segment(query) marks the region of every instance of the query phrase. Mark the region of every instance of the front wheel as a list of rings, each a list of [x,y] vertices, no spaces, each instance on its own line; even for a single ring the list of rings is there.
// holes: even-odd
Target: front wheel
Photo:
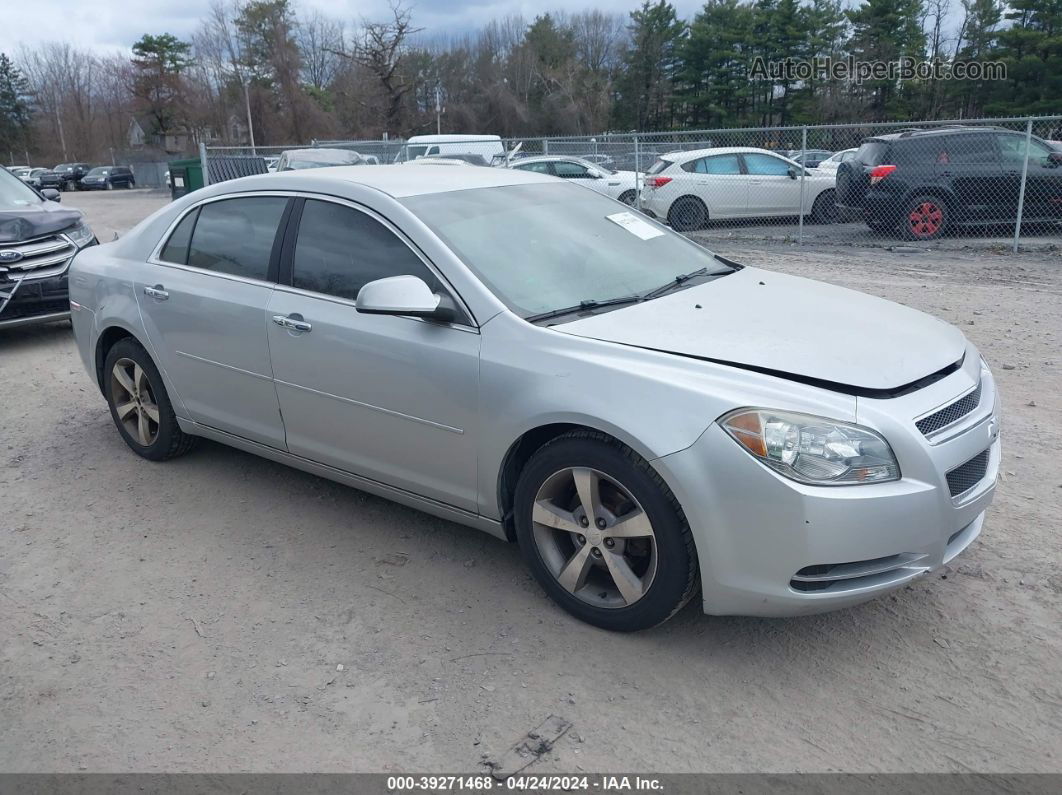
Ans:
[[[113,190],[114,188],[114,183],[109,181],[104,184],[106,185],[105,186],[106,190]]]
[[[533,574],[552,599],[575,617],[601,628],[618,631],[635,631],[661,624],[684,606],[697,591],[699,580],[692,535],[677,500],[653,468],[630,448],[602,434],[585,431],[568,433],[544,445],[531,458],[518,479],[514,503],[516,534],[524,557]]]
[[[145,349],[131,337],[117,342],[107,354],[104,365],[104,391],[114,423],[128,446],[137,454],[150,460],[161,461],[183,454],[193,447],[198,438],[184,433],[180,428],[158,370]]]

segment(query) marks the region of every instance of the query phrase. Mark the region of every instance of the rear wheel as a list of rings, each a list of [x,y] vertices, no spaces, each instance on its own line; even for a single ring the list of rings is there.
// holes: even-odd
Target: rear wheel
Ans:
[[[708,220],[708,213],[704,203],[694,197],[681,197],[673,203],[668,213],[668,220],[673,229],[681,232],[692,231],[704,228]]]
[[[633,205],[635,201],[636,195],[635,190],[627,190],[622,193],[618,198],[619,202],[629,205]]]
[[[180,428],[158,370],[145,349],[131,337],[120,340],[109,350],[104,363],[104,391],[114,423],[129,447],[139,455],[150,460],[161,461],[183,454],[193,447],[198,438],[184,433]]]
[[[900,230],[903,237],[909,240],[930,240],[938,238],[945,231],[950,220],[949,213],[946,205],[939,197],[932,195],[921,195],[915,197],[908,202],[901,216],[900,225]]]
[[[518,479],[514,503],[516,532],[524,558],[539,583],[558,604],[577,618],[602,628],[619,631],[635,631],[663,623],[688,602],[699,586],[693,537],[675,497],[645,459],[617,441],[597,432],[581,431],[563,435],[543,446],[532,457]]]

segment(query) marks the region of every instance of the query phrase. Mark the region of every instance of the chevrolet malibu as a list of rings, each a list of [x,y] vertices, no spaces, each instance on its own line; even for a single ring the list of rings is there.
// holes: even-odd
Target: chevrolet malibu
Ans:
[[[789,616],[849,606],[893,590],[951,561],[980,534],[1000,459],[998,404],[993,377],[978,352],[957,329],[925,314],[849,290],[736,264],[605,197],[552,177],[511,169],[458,168],[341,167],[249,177],[200,189],[152,215],[119,241],[81,251],[70,269],[72,319],[81,357],[129,448],[157,462],[187,452],[199,438],[213,439],[517,542],[534,576],[558,605],[592,625],[633,631],[661,623],[699,592],[705,613]]]

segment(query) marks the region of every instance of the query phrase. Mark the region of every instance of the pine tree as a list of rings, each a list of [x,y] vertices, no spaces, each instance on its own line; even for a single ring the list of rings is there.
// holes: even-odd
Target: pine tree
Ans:
[[[645,0],[641,8],[631,12],[628,28],[631,42],[618,90],[619,98],[615,111],[617,125],[642,130],[654,130],[667,128],[673,124],[673,97],[679,62],[679,48],[686,31],[686,26],[679,18],[674,7],[665,0],[659,0],[655,4]]]
[[[28,82],[20,70],[4,53],[0,53],[0,152],[5,153],[27,149],[28,134],[31,117]]]

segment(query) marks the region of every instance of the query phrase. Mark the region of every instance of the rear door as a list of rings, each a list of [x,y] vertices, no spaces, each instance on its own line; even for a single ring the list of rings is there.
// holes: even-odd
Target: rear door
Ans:
[[[477,510],[476,432],[478,416],[480,334],[468,322],[448,324],[408,317],[362,314],[355,309],[355,298],[364,283],[389,276],[415,275],[437,292],[449,289],[404,238],[379,217],[358,206],[337,200],[309,198],[294,213],[285,255],[282,282],[270,299],[268,333],[273,371],[291,453],[468,510]],[[299,321],[305,328],[297,331],[277,324],[287,319]]]
[[[279,232],[285,220],[289,200],[286,196],[268,195],[231,198],[207,202],[185,215],[150,264],[146,279],[135,283],[136,296],[152,348],[193,421],[277,448],[284,448],[284,434],[272,374],[266,335],[266,306],[273,291],[279,254]]]
[[[790,177],[789,170],[794,167],[785,159],[766,153],[743,153],[743,157],[748,176],[748,215],[753,216],[795,216],[800,214],[801,180]]]
[[[700,197],[706,204],[711,219],[743,217],[748,213],[749,179],[742,171],[741,162],[737,154],[719,154],[700,158],[681,164],[681,171],[676,173],[675,180],[683,184],[682,192],[692,193]]]
[[[924,153],[934,161],[938,179],[944,187],[950,187],[959,204],[955,209],[962,220],[983,221],[1016,216],[1018,182],[1004,172],[995,135],[989,132],[926,137],[922,148],[930,147]]]

